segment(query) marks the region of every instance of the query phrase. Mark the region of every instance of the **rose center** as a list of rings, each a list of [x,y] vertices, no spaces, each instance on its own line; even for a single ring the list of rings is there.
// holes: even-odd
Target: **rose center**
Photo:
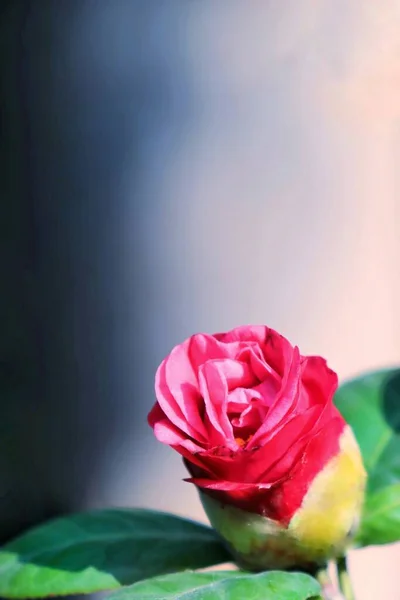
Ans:
[[[232,426],[234,438],[240,447],[244,447],[263,423],[267,417],[270,406],[272,405],[278,391],[276,382],[272,382],[269,379],[250,388],[243,388],[239,387],[229,392],[227,402],[227,416]]]
[[[246,402],[239,405],[235,402],[229,403],[228,408],[228,417],[232,426],[234,437],[241,448],[248,442],[267,416],[268,409],[259,398],[249,398]],[[246,390],[247,395],[249,395],[250,390]]]
[[[237,444],[241,447],[243,447],[252,439],[253,435],[249,435],[246,440],[240,437],[235,437],[235,440]]]

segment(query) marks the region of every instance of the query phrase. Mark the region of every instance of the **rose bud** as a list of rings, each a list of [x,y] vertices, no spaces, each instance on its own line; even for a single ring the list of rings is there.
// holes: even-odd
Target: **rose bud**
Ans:
[[[197,334],[175,347],[157,370],[155,387],[157,400],[148,418],[156,438],[181,454],[191,476],[188,480],[197,486],[206,514],[240,565],[249,569],[311,567],[343,553],[356,530],[364,494],[366,476],[358,446],[351,430],[333,403],[333,396],[337,386],[337,376],[320,356],[303,356],[280,334],[265,326],[247,326],[214,335]]]

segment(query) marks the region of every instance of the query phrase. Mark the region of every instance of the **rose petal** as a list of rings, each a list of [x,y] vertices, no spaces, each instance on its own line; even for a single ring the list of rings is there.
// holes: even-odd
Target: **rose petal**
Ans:
[[[251,372],[248,366],[244,363],[228,359],[211,361],[204,364],[199,368],[199,379],[200,391],[204,399],[206,413],[211,427],[208,428],[210,446],[225,445],[230,448],[236,448],[236,444],[233,433],[232,426],[227,413],[228,409],[229,390],[239,384],[250,385],[254,380]]]
[[[285,373],[287,365],[291,363],[294,349],[288,340],[271,328],[267,328],[266,334],[262,348],[265,360],[274,370],[279,375],[283,377]]]
[[[250,326],[246,325],[237,327],[225,333],[218,333],[213,336],[218,340],[224,343],[241,342],[256,342],[261,345],[263,344],[269,328],[265,326]]]
[[[226,343],[237,341],[244,342],[257,342],[262,350],[265,361],[276,373],[282,377],[284,373],[286,364],[291,362],[291,356],[293,349],[289,341],[273,329],[263,326],[240,326],[226,333],[214,334],[219,341]]]
[[[230,482],[219,481],[214,483],[206,479],[193,479],[186,480],[205,490],[205,492],[223,505],[233,506],[249,512],[254,512],[264,516],[268,516],[268,498],[273,496],[276,484],[272,486],[267,485],[247,484],[238,485]]]
[[[261,347],[255,342],[243,344],[242,343],[237,355],[237,360],[241,360],[249,364],[250,367],[259,382],[270,381],[272,387],[278,390],[281,383],[281,378],[265,360]]]
[[[186,340],[183,344],[175,347],[167,358],[165,364],[165,381],[171,393],[182,412],[184,418],[197,433],[205,439],[208,437],[200,414],[203,408],[203,402],[199,393],[197,377],[188,355],[190,340]]]
[[[241,390],[248,399],[247,405],[237,417],[231,419],[231,422],[234,428],[246,428],[248,431],[248,435],[253,435],[253,432],[257,430],[267,414],[267,408],[263,404],[261,399],[254,396],[251,390]]]
[[[276,480],[284,477],[285,473],[288,473],[298,459],[299,455],[303,450],[318,421],[321,411],[320,407],[312,407],[303,413],[292,417],[280,427],[271,440],[252,455],[252,460],[254,463],[254,475],[258,469],[255,481]]]
[[[250,449],[259,445],[264,445],[275,428],[285,417],[289,413],[298,393],[299,389],[300,363],[300,354],[298,348],[294,347],[291,362],[287,369],[283,380],[281,389],[271,407],[267,417],[259,429],[252,438],[248,448]]]
[[[272,380],[269,378],[253,388],[252,389],[256,397],[260,399],[262,404],[269,409],[276,399],[280,389],[281,381],[277,387],[276,381]]]
[[[229,491],[229,492],[234,491],[246,492],[250,491],[257,492],[261,490],[267,489],[271,488],[273,484],[266,483],[248,484],[238,483],[229,481],[197,478],[185,478],[184,481],[192,483],[201,488],[212,490]]]
[[[197,444],[192,440],[187,438],[187,436],[170,422],[168,418],[166,418],[159,420],[154,424],[154,434],[158,441],[168,445],[176,447],[178,446],[187,449],[191,454],[204,451],[204,447]]]
[[[184,416],[180,407],[172,394],[166,381],[166,360],[164,360],[159,367],[156,373],[155,382],[155,391],[158,402],[163,412],[173,424],[195,440],[204,442],[208,439],[206,435],[200,435],[198,431],[195,430]]]
[[[313,404],[318,403],[325,403],[332,399],[338,385],[338,378],[336,373],[328,367],[326,360],[318,356],[310,356],[303,359],[301,380],[308,397],[308,402]]]
[[[156,402],[149,413],[147,419],[150,426],[154,429],[154,426],[157,421],[164,419],[166,415],[165,414],[161,408],[158,402]]]
[[[231,346],[222,343],[217,339],[210,335],[204,334],[196,334],[189,339],[188,348],[188,355],[195,371],[197,374],[200,367],[206,362],[228,358],[235,359],[239,345],[237,344]]]
[[[235,371],[242,370],[244,366],[231,360],[229,364],[225,364],[229,361],[215,361],[203,364],[199,370],[199,381],[201,393],[204,399],[205,409],[213,430],[209,432],[209,441],[212,446],[223,445],[230,448],[236,448],[232,427],[227,414],[227,406],[228,386],[229,370],[235,377]]]
[[[227,405],[227,410],[228,416],[233,415],[238,415],[242,413],[246,408],[249,404],[249,400],[246,394],[246,390],[241,388],[237,388],[237,389],[233,391],[228,394]]]

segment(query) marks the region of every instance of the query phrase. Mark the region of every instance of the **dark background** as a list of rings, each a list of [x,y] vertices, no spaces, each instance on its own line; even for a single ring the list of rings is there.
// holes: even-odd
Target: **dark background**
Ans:
[[[0,298],[0,540],[4,540],[28,526],[56,514],[84,508],[90,484],[117,441],[134,434],[137,420],[143,421],[149,405],[133,409],[144,370],[120,349],[134,336],[136,349],[141,347],[140,307],[146,302],[146,283],[140,256],[135,247],[143,202],[139,174],[143,140],[157,118],[168,118],[168,75],[162,67],[151,73],[151,52],[138,60],[142,40],[151,25],[152,9],[139,2],[13,1],[1,4],[1,215],[0,248],[2,291]],[[128,273],[121,264],[125,245],[118,232],[127,202],[131,208],[131,261]],[[132,183],[128,198],[119,185],[128,166]],[[120,49],[116,44],[117,37],[122,38]],[[112,30],[105,36],[105,24]],[[129,369],[129,381],[123,374]],[[149,382],[153,375],[149,365]]]

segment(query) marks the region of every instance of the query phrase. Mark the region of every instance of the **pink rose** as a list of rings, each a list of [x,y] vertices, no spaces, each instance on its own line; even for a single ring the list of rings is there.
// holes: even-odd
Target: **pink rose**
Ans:
[[[341,541],[349,533],[360,505],[365,476],[357,446],[349,428],[332,401],[338,382],[337,376],[322,357],[304,356],[281,335],[266,326],[245,326],[214,335],[197,334],[175,347],[158,368],[155,385],[157,401],[147,418],[157,439],[173,448],[183,456],[191,476],[188,480],[198,487],[208,506],[214,502],[268,519],[287,530],[304,503],[313,484],[323,471],[344,450],[348,455],[351,449],[355,472],[359,473],[356,488],[361,490],[342,522]],[[352,440],[343,448],[343,441],[350,436]]]

